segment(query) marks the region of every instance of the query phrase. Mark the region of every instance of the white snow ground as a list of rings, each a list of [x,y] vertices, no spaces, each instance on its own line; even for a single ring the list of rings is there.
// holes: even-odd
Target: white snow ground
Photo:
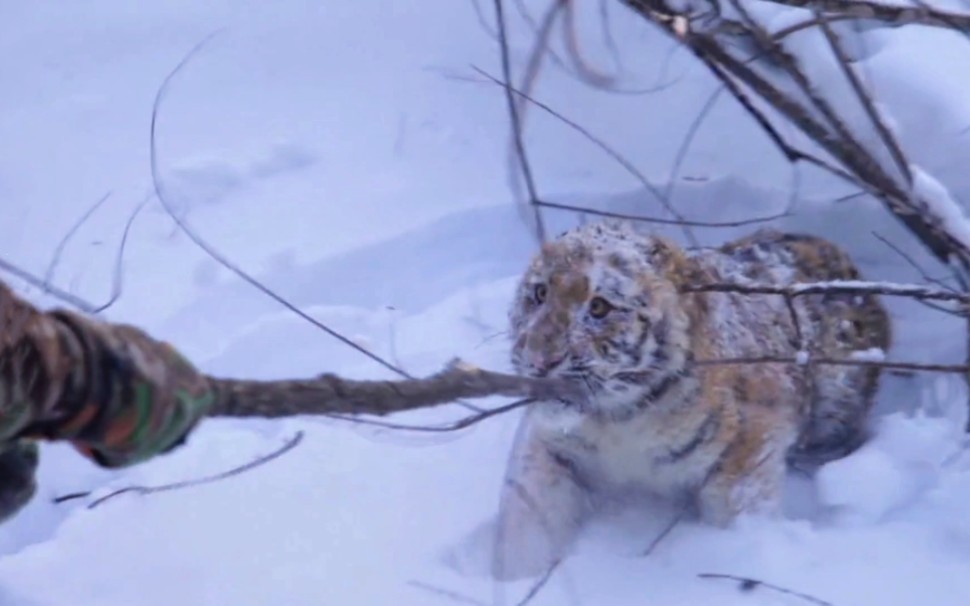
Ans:
[[[92,301],[107,297],[114,251],[130,211],[149,192],[148,121],[156,87],[189,48],[215,29],[226,28],[175,80],[159,121],[160,164],[176,205],[211,243],[312,314],[416,373],[432,372],[455,354],[490,368],[506,368],[505,309],[513,282],[535,246],[506,186],[504,100],[493,85],[468,82],[472,63],[497,73],[496,51],[470,3],[453,0],[342,2],[171,1],[160,3],[32,1],[0,7],[0,238],[3,258],[43,275],[58,240],[84,210],[109,190],[113,197],[71,243],[54,276],[57,283]],[[458,434],[429,437],[304,418],[281,421],[207,421],[183,449],[119,473],[97,469],[64,446],[44,447],[38,498],[0,533],[0,606],[455,604],[432,586],[482,601],[515,604],[530,583],[498,587],[473,571],[451,569],[442,555],[492,514],[517,415],[507,415]],[[648,557],[637,557],[670,513],[619,511],[594,527],[532,604],[798,604],[799,600],[762,589],[742,593],[733,582],[697,579],[701,571],[749,576],[816,595],[838,605],[963,605],[970,590],[970,457],[963,452],[964,388],[955,379],[889,377],[881,392],[875,439],[857,454],[825,468],[814,481],[793,477],[786,520],[748,520],[727,531],[684,522]],[[136,322],[177,344],[213,373],[270,378],[334,371],[353,376],[382,377],[388,373],[282,310],[203,256],[153,204],[136,220],[126,258],[124,296],[107,317]],[[650,95],[593,94],[551,66],[540,90],[542,98],[612,143],[657,183],[666,184],[679,144],[713,86],[702,70],[649,29],[617,22],[629,88],[669,85]],[[966,83],[955,66],[970,61],[969,47],[960,36],[908,29],[870,33],[858,51],[915,162],[946,185],[957,201],[968,191]],[[731,103],[720,103],[695,140],[677,183],[677,206],[690,216],[711,219],[771,214],[790,199],[791,172]],[[529,140],[541,189],[548,196],[632,212],[662,214],[639,185],[600,152],[554,120],[532,111]],[[877,231],[932,268],[917,246],[872,201],[822,202],[849,192],[806,173],[796,214],[777,224],[827,235],[852,249],[870,278],[918,281],[921,277],[870,234]],[[891,301],[899,335],[893,356],[920,361],[962,360],[962,326],[911,302]],[[70,492],[167,483],[225,470],[278,447],[298,431],[306,432],[299,448],[253,471],[215,484],[141,497],[127,494],[88,511],[82,499],[54,506],[50,499]],[[596,64],[613,69],[593,20],[583,35]],[[454,419],[460,408],[403,415],[401,422]],[[737,230],[697,230],[707,243],[738,235]],[[513,51],[520,64],[530,40],[520,27]],[[562,213],[548,213],[555,230],[576,219]],[[13,280],[24,293],[48,305],[53,301]]]

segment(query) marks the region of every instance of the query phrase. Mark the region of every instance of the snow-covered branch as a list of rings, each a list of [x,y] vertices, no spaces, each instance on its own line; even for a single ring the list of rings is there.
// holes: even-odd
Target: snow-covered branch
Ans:
[[[879,19],[899,24],[912,23],[970,29],[970,15],[944,13],[922,5],[915,8],[842,0],[777,0],[782,3],[812,10],[836,63],[841,67],[846,87],[866,111],[866,123],[850,123],[830,92],[813,80],[801,58],[759,22],[742,0],[728,0],[728,5],[715,4],[715,11],[670,0],[622,0],[635,14],[662,29],[690,49],[760,125],[783,154],[793,162],[807,161],[862,188],[884,203],[885,207],[939,259],[964,275],[970,273],[970,224],[954,204],[943,204],[948,198],[935,195],[932,179],[920,177],[897,144],[885,117],[875,110],[876,104],[858,79],[828,22],[853,17]],[[830,155],[832,162],[801,150],[781,134],[776,121],[779,114]]]
[[[780,286],[767,284],[726,282],[691,285],[684,288],[683,292],[714,292],[748,294],[771,294],[792,297],[814,294],[841,294],[903,296],[921,300],[950,301],[966,304],[970,303],[970,294],[914,284],[903,284],[888,282],[878,282],[837,280],[823,282],[799,283],[788,286]]]
[[[818,365],[825,365],[867,367],[876,367],[889,370],[920,372],[948,373],[965,375],[970,372],[970,365],[964,364],[939,364],[891,361],[883,359],[871,350],[861,350],[859,354],[844,358],[819,357],[808,355],[804,352],[798,352],[803,355],[789,356],[748,356],[728,358],[706,359],[695,360],[694,364],[698,366],[708,366],[754,364],[779,364],[804,366],[809,364]]]
[[[863,0],[765,0],[773,3],[810,10],[828,17],[837,16],[843,19],[873,20],[882,22],[891,26],[919,25],[964,30],[970,30],[970,14],[952,12],[936,8],[921,2],[917,2],[918,6],[908,6]]]

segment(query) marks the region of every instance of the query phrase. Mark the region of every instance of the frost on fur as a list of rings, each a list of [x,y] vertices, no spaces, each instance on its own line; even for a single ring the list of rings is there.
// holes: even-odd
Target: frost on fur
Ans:
[[[809,293],[793,299],[794,315],[782,296],[723,292],[684,292],[684,287],[697,282],[753,282],[783,286],[809,282],[862,279],[852,261],[832,243],[812,236],[763,230],[718,248],[687,252],[662,238],[639,233],[624,224],[608,222],[583,225],[546,244],[521,278],[510,313],[513,365],[523,375],[571,378],[585,386],[585,397],[537,403],[523,419],[509,465],[497,526],[496,552],[507,558],[492,570],[504,579],[530,575],[566,555],[593,496],[631,489],[672,497],[689,494],[704,521],[723,526],[742,513],[777,513],[787,461],[813,466],[853,451],[864,439],[864,424],[878,380],[878,368],[809,364],[810,354],[843,359],[889,347],[889,320],[877,298],[870,294]],[[691,360],[757,357],[795,358],[798,364],[739,364],[695,366]]]

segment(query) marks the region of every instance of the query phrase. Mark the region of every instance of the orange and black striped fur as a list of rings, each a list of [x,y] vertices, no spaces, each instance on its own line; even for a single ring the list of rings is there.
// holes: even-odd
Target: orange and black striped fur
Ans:
[[[877,367],[777,363],[710,364],[712,360],[770,357],[796,359],[800,350],[816,357],[845,358],[862,351],[889,348],[890,320],[876,297],[824,294],[796,296],[790,308],[782,296],[687,291],[689,286],[713,282],[744,282],[775,285],[861,278],[851,259],[833,244],[818,237],[764,230],[716,249],[686,251],[661,238],[642,234],[623,224],[610,222],[582,226],[545,245],[522,277],[510,313],[513,364],[522,375],[570,377],[584,384],[588,396],[580,401],[537,402],[524,416],[510,462],[501,505],[493,572],[506,579],[537,573],[565,554],[591,509],[592,497],[631,489],[693,501],[703,521],[725,526],[742,513],[778,513],[787,462],[819,464],[853,451],[865,438],[865,423],[877,386]]]

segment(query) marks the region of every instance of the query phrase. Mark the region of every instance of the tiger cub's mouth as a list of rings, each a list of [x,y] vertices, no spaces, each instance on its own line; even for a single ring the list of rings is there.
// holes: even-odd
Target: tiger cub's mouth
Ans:
[[[560,398],[560,402],[590,413],[607,413],[623,410],[630,412],[643,409],[660,400],[680,384],[686,373],[682,371],[666,372],[657,368],[617,371],[605,377],[591,368],[559,369],[549,377],[565,379],[575,384],[580,396],[576,398]]]
[[[637,395],[634,387],[615,375],[623,373],[615,373],[606,376],[594,368],[583,366],[568,366],[555,369],[549,374],[550,378],[557,378],[566,380],[575,385],[579,397],[571,401],[561,400],[566,403],[578,405],[584,409],[590,408],[594,409],[607,407],[616,399],[635,399]]]

